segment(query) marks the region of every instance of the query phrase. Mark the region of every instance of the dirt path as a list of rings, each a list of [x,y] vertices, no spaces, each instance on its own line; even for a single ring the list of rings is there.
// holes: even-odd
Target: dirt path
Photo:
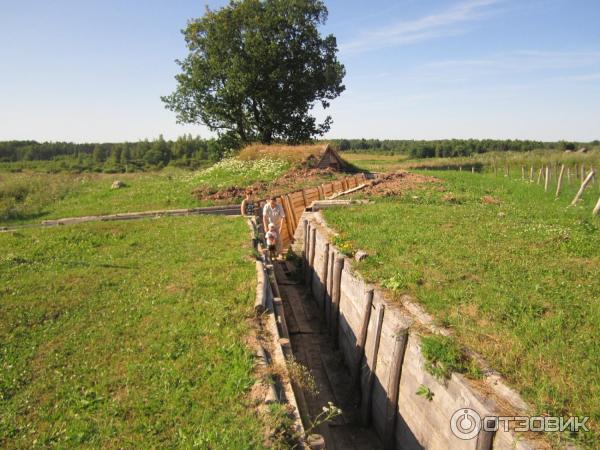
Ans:
[[[320,314],[316,303],[304,285],[295,281],[291,275],[291,266],[281,262],[276,264],[275,272],[282,300],[294,355],[296,360],[309,369],[315,380],[319,392],[316,396],[304,393],[309,412],[303,411],[312,418],[316,417],[329,402],[341,408],[344,413],[326,424],[322,424],[315,431],[325,438],[327,450],[337,449],[374,450],[383,448],[374,430],[361,427],[359,423],[359,392],[350,386],[350,375],[343,363],[341,353],[334,349],[332,340]]]

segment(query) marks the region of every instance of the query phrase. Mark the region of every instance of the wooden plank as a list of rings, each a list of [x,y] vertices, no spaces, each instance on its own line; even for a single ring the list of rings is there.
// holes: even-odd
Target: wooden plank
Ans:
[[[327,287],[329,268],[329,245],[328,241],[325,245],[323,261],[323,268],[321,274],[321,283],[323,287],[322,291],[321,302],[321,309],[324,309],[327,296]]]
[[[395,337],[393,353],[390,370],[390,374],[386,391],[388,396],[384,435],[383,440],[385,449],[391,450],[395,450],[395,438],[396,424],[398,412],[398,402],[399,386],[404,356],[408,339],[408,328],[403,328],[396,331]]]
[[[579,190],[578,191],[571,204],[571,206],[574,206],[581,198],[585,189],[592,179],[595,173],[594,170],[591,170],[585,179],[582,183]]]
[[[355,351],[355,360],[354,365],[351,369],[351,378],[352,386],[356,386],[359,382],[361,365],[364,354],[364,351],[367,337],[368,327],[371,315],[374,294],[374,290],[370,289],[367,293],[366,300],[362,317],[362,322],[358,337],[357,336]]]
[[[384,304],[380,304],[376,321],[376,324],[374,336],[375,341],[373,347],[371,357],[373,364],[368,373],[363,386],[361,386],[361,424],[365,427],[370,426],[371,420],[372,398],[372,393],[377,363],[377,359],[385,308]]]
[[[303,232],[302,255],[302,266],[304,278],[306,279],[307,273],[307,266],[308,234],[308,220],[304,219],[303,222]]]
[[[561,166],[560,172],[558,177],[556,193],[555,194],[556,197],[559,197],[561,189],[563,177],[565,166],[563,163]]]
[[[284,197],[285,199],[285,203],[287,207],[287,211],[286,215],[289,215],[291,232],[292,238],[295,233],[295,231],[298,225],[298,219],[295,214],[293,207],[292,207],[289,195],[285,195]]]
[[[324,313],[325,315],[325,320],[328,327],[331,322],[331,297],[333,281],[333,269],[336,251],[332,248],[330,248],[330,252],[328,256],[328,265],[327,290]]]
[[[482,427],[477,436],[477,438],[475,450],[492,450],[495,433],[494,431],[486,431]]]
[[[341,256],[337,256],[334,261],[332,286],[331,307],[331,316],[330,333],[333,340],[334,348],[337,348],[338,344],[339,313],[339,305],[341,293],[341,276],[344,265],[345,258]]]
[[[310,238],[311,234],[312,225],[310,221],[307,221],[307,225],[305,239],[306,244],[305,259],[304,284],[307,285],[309,284],[310,276],[312,269],[309,264],[311,240]]]
[[[309,291],[312,291],[312,280],[314,272],[314,261],[316,249],[316,226],[313,224],[310,229],[310,235],[309,258],[308,264],[309,270],[309,276],[308,283]]]
[[[593,211],[593,215],[596,215],[600,214],[600,198],[599,198],[597,203]]]
[[[307,194],[305,190],[301,190],[302,193],[304,204],[305,209],[309,204],[307,198]]]

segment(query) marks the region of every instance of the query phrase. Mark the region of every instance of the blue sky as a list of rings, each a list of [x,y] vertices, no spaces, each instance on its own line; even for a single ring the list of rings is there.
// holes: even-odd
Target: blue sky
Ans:
[[[337,35],[341,61],[347,66],[346,89],[327,112],[335,121],[328,137],[349,137],[419,139],[456,138],[511,138],[587,140],[600,139],[600,0],[370,0],[329,0],[329,19],[322,32]],[[19,139],[90,141],[122,141],[156,137],[161,133],[169,139],[188,132],[206,137],[210,135],[204,127],[176,125],[174,114],[164,109],[159,97],[174,90],[175,59],[184,57],[186,49],[180,32],[188,18],[201,16],[207,3],[216,8],[224,1],[155,0],[0,0],[0,140]]]

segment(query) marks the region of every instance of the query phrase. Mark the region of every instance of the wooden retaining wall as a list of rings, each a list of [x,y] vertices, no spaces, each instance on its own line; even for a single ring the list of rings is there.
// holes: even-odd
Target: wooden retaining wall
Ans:
[[[285,225],[282,230],[281,236],[284,249],[287,249],[292,241],[295,231],[299,225],[300,219],[307,208],[315,201],[326,199],[335,194],[338,194],[363,184],[367,181],[365,174],[362,173],[336,181],[282,195],[277,198],[277,203],[282,205],[286,216]]]
[[[388,449],[419,450],[423,449],[484,450],[532,449],[537,447],[522,436],[500,429],[494,432],[481,430],[473,439],[461,440],[452,433],[451,419],[456,412],[467,407],[475,410],[481,417],[506,414],[508,408],[514,414],[525,415],[527,406],[516,393],[506,386],[497,374],[490,372],[481,381],[487,391],[485,395],[460,374],[453,374],[449,380],[441,381],[431,375],[425,368],[425,361],[421,351],[421,341],[416,329],[437,330],[431,323],[424,323],[423,317],[429,317],[414,304],[404,306],[386,300],[382,291],[367,283],[351,270],[351,260],[343,255],[329,240],[332,233],[327,227],[320,213],[306,213],[299,228],[304,228],[301,235],[307,236],[302,245],[306,279],[325,319],[331,336],[336,341],[355,382],[361,393],[361,420],[364,426],[372,424]],[[432,401],[415,393],[423,385],[434,393]]]

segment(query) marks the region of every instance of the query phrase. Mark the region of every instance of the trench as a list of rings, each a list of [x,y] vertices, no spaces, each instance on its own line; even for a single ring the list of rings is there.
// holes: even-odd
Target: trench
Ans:
[[[310,371],[316,385],[316,394],[296,382],[295,391],[303,390],[295,394],[302,398],[299,405],[305,428],[310,428],[310,421],[317,417],[330,402],[342,409],[342,414],[325,423],[321,424],[310,432],[317,433],[324,437],[326,449],[383,449],[380,439],[373,428],[361,425],[360,392],[356,384],[352,382],[350,371],[346,366],[342,355],[325,321],[324,314],[313,297],[307,285],[300,281],[302,270],[289,261],[276,261],[274,265],[274,272],[289,336],[291,349],[294,359]]]

